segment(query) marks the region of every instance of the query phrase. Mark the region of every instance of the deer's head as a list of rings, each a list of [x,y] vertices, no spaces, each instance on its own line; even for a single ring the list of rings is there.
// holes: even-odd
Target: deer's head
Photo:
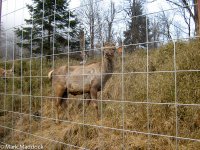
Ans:
[[[115,57],[114,56],[114,54],[116,50],[115,44],[111,43],[108,43],[108,42],[104,44],[103,52],[104,56],[104,57],[109,58]]]

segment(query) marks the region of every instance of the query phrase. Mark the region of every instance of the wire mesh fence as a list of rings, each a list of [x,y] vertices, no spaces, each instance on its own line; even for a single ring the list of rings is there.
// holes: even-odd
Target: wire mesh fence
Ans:
[[[195,33],[195,25],[186,12],[188,7],[192,8],[197,5],[192,3],[186,8],[173,5],[169,8],[154,12],[149,11],[150,2],[130,1],[129,5],[122,1],[116,5],[103,1],[82,1],[81,6],[72,9],[63,1],[55,0],[51,1],[47,0],[32,1],[26,0],[3,0],[2,4],[0,48],[1,52],[0,71],[0,149],[134,149],[200,149],[200,143],[200,105],[199,101],[200,97],[200,73],[199,37]],[[145,11],[141,14],[128,16],[128,8],[136,3],[137,9],[142,3]],[[180,21],[180,11],[185,13],[182,20],[185,16],[186,21]],[[102,17],[108,13],[107,18]],[[102,11],[105,6],[107,11]],[[76,24],[76,19],[81,21]]]

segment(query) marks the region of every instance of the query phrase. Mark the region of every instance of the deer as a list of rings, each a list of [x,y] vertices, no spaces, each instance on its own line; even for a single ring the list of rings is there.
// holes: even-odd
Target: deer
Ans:
[[[105,43],[103,47],[103,57],[101,62],[96,62],[84,65],[71,66],[65,65],[58,68],[54,70],[51,70],[48,74],[49,79],[51,80],[53,89],[56,97],[56,123],[59,123],[59,114],[61,109],[65,109],[66,105],[66,101],[68,97],[68,94],[74,95],[74,96],[78,95],[82,95],[83,93],[87,95],[87,105],[89,105],[92,99],[93,104],[96,109],[98,121],[100,117],[98,110],[97,93],[102,90],[105,86],[106,82],[109,80],[112,75],[114,68],[114,54],[116,49],[114,44],[110,43]]]
[[[6,77],[6,76],[10,76],[13,72],[14,68],[13,70],[13,66],[11,69],[7,70],[6,70],[2,68],[0,68],[0,78],[1,76],[4,80]]]

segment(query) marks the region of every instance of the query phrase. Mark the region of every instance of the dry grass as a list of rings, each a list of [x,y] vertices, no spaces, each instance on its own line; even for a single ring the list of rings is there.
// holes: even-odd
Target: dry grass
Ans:
[[[187,70],[200,70],[200,41],[195,40],[188,42],[179,42],[175,44],[176,52],[176,61],[174,62],[174,44],[170,43],[161,47],[158,49],[149,51],[149,73],[147,77],[147,53],[143,50],[138,50],[130,54],[125,55],[124,62],[124,76],[115,74],[107,83],[103,92],[99,92],[98,98],[106,101],[98,102],[102,116],[101,120],[97,121],[95,110],[92,105],[86,106],[83,100],[83,96],[70,97],[67,110],[69,111],[71,118],[64,118],[67,122],[61,122],[58,126],[54,122],[55,116],[54,99],[50,98],[39,98],[36,96],[52,96],[53,94],[50,83],[47,78],[40,78],[41,74],[45,76],[52,67],[44,61],[41,68],[41,62],[37,60],[32,60],[31,74],[33,78],[23,78],[22,83],[20,78],[14,80],[18,84],[14,84],[14,92],[21,94],[28,95],[31,91],[32,97],[26,96],[21,97],[20,95],[13,98],[12,96],[1,96],[1,109],[25,113],[12,119],[16,120],[11,124],[12,116],[12,112],[0,117],[1,125],[8,126],[17,130],[10,133],[7,129],[4,134],[0,127],[0,134],[5,136],[1,139],[14,144],[24,143],[29,144],[43,144],[46,149],[66,149],[70,147],[62,143],[71,144],[80,147],[85,147],[91,149],[105,149],[112,150],[121,149],[123,145],[127,149],[143,150],[148,148],[148,146],[152,149],[176,149],[176,121],[178,121],[178,137],[200,139],[200,107],[189,105],[179,105],[176,109],[175,100],[180,104],[200,104],[200,72]],[[189,149],[199,150],[200,143],[194,141],[178,139],[178,148],[182,150]],[[16,62],[16,69],[15,76],[26,75],[30,75],[30,62],[23,62],[24,69],[20,69],[21,62]],[[13,80],[6,81],[2,80],[0,90],[12,94],[13,84]],[[118,57],[116,60],[116,66],[115,73],[122,73],[122,58]],[[39,119],[29,115],[30,112],[32,114],[39,109],[43,118]],[[66,63],[68,59],[57,59],[55,62],[55,67]],[[70,60],[70,64],[78,64],[78,62]],[[154,135],[147,136],[148,130]],[[176,87],[177,93],[175,93],[175,76],[176,78]],[[77,105],[81,103],[81,108]],[[166,136],[156,136],[157,134]],[[61,143],[54,142],[59,140]],[[147,99],[150,104],[146,103]],[[27,132],[34,135],[26,134]],[[176,69],[176,77],[174,71]],[[24,132],[18,132],[19,130]]]

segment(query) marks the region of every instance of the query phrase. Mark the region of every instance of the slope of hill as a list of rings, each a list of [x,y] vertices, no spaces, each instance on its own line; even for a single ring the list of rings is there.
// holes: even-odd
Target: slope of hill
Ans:
[[[179,149],[192,149],[196,150],[200,148],[200,82],[200,41],[196,40],[187,42],[170,43],[162,46],[158,49],[150,50],[148,54],[148,70],[147,67],[147,52],[144,50],[137,50],[130,54],[126,54],[123,60],[119,55],[116,59],[115,73],[106,85],[105,89],[98,95],[100,111],[102,116],[101,120],[97,121],[95,110],[92,106],[85,106],[83,100],[83,96],[70,96],[67,109],[70,113],[70,118],[65,118],[64,121],[57,125],[54,120],[55,116],[54,99],[50,81],[47,78],[47,74],[51,67],[45,61],[35,60],[15,61],[15,73],[14,78],[9,78],[6,80],[1,79],[1,84],[0,91],[6,95],[1,94],[0,130],[1,140],[10,144],[43,144],[44,148],[57,149],[66,149],[70,147],[73,149],[87,148],[88,149],[119,149],[123,146],[127,149],[146,149],[149,147],[152,149],[176,149],[176,143],[177,141]],[[57,59],[55,62],[55,67],[68,63],[67,59]],[[70,64],[79,64],[76,61],[70,60]],[[1,110],[7,110],[5,113]],[[175,140],[178,135],[178,141]],[[12,113],[13,111],[19,113]]]

